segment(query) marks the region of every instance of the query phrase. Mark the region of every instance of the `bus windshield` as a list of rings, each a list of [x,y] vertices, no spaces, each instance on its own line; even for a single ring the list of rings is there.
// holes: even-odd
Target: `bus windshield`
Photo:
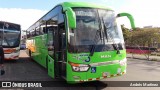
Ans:
[[[19,25],[15,25],[10,23],[0,23],[0,45],[2,45],[4,47],[15,47],[19,46],[20,42],[20,26]]]
[[[107,47],[108,50],[114,50],[114,47],[112,47],[112,44],[120,44],[124,42],[124,40],[122,34],[122,30],[118,28],[116,22],[115,18],[114,11],[108,10],[99,9],[85,8],[73,8],[74,11],[76,15],[76,25],[77,23],[76,29],[72,30],[69,30],[69,34],[68,39],[70,47],[73,48],[79,49],[76,51],[89,51],[90,46],[95,45],[95,43],[101,52],[100,46],[101,47]],[[106,28],[104,28],[104,23],[105,25]],[[80,48],[83,47],[83,49]],[[75,49],[71,49],[73,50]],[[105,50],[104,48],[103,50]]]

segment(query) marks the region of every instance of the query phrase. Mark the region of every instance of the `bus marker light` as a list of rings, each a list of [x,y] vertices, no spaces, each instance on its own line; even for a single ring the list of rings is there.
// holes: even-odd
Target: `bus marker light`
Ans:
[[[103,76],[103,78],[107,78],[107,76]]]
[[[100,78],[96,78],[96,80],[100,80]]]
[[[84,82],[84,80],[80,80],[79,82]]]
[[[125,74],[125,72],[122,72],[122,74]]]
[[[120,76],[122,74],[117,74],[117,76]]]
[[[110,74],[110,77],[114,77],[113,73],[111,76]]]
[[[89,79],[88,80],[88,81],[92,81],[92,78],[91,78]]]

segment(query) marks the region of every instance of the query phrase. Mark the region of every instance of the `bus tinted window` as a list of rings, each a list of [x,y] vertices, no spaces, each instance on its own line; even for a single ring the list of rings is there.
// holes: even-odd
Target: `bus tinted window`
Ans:
[[[34,28],[31,32],[30,30],[31,37],[35,36],[36,32],[35,34],[35,30]]]
[[[37,27],[36,30],[36,35],[37,35],[41,34],[39,32],[39,27]]]
[[[58,24],[65,22],[64,21],[64,15],[61,13],[59,13],[59,17]]]
[[[19,46],[20,42],[20,35],[21,37],[20,33],[21,35],[20,25],[12,23],[6,22],[1,22],[0,20],[0,37],[1,35],[0,40],[0,46],[1,44],[4,48],[7,47],[15,47]]]
[[[54,41],[55,29],[56,31],[58,27],[57,22],[58,24],[58,16],[56,16],[54,17],[48,21],[47,20],[47,24],[48,38],[48,52],[51,57],[53,57],[54,49]]]
[[[30,32],[28,31],[25,33],[27,34],[27,38],[31,37],[30,36]]]
[[[44,24],[40,25],[40,35],[43,35],[46,31],[46,23],[42,23]]]
[[[20,31],[20,25],[10,23],[6,22],[0,22],[0,29],[4,29],[15,30],[13,31],[17,30],[15,31]]]

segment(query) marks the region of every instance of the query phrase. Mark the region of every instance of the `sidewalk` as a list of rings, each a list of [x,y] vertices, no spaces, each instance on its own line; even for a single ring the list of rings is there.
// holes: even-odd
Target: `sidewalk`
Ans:
[[[127,54],[127,58],[133,58],[134,59],[148,60],[148,58],[147,58],[148,56],[146,55],[146,56],[142,54],[133,54],[133,57],[132,54]],[[150,55],[149,58],[150,61],[159,61],[160,62],[160,56],[153,56],[153,55]],[[147,57],[146,56],[147,56]]]

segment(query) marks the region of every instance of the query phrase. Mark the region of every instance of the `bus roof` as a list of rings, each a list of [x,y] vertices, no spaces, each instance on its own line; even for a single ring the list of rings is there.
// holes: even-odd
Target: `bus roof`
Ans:
[[[10,22],[4,21],[0,21],[0,23],[6,23],[10,24],[19,25],[20,27],[20,24]]]
[[[83,7],[96,8],[105,9],[112,10],[112,9],[105,6],[93,3],[87,2],[64,2],[59,4],[55,6],[54,7],[54,8],[53,8],[43,16],[37,21],[28,28],[27,30],[27,32],[29,28],[33,28],[31,27],[35,24],[46,15],[55,8],[56,6],[60,5],[63,7],[63,11],[64,10],[69,7]]]
[[[63,6],[63,8],[74,7],[84,7],[97,8],[106,9],[113,10],[103,5],[99,5],[94,3],[86,2],[62,2],[64,3],[59,4]]]
[[[4,27],[4,26],[8,28],[9,29],[17,28],[15,29],[19,30],[21,29],[21,25],[19,24],[8,22],[4,21],[0,21],[0,29],[3,29]]]

